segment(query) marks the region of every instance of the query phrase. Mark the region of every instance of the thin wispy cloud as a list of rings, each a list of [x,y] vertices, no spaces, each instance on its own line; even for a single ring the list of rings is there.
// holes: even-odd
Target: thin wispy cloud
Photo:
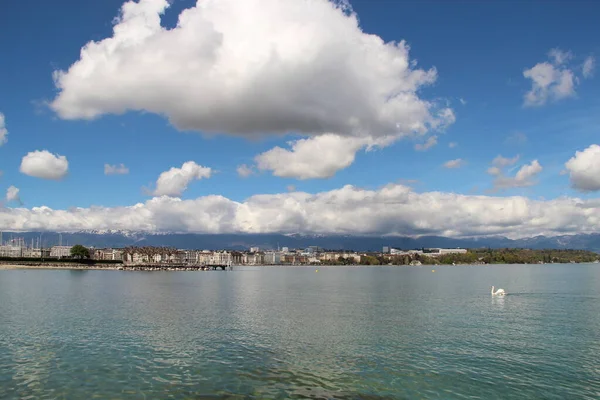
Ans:
[[[104,167],[104,174],[107,175],[120,175],[129,174],[129,168],[128,168],[123,164],[116,165],[105,164]]]
[[[511,134],[506,138],[505,143],[508,145],[516,146],[520,146],[524,145],[528,142],[528,138],[527,135],[522,132],[515,132]]]
[[[8,139],[7,137],[8,135],[8,131],[6,127],[5,118],[4,114],[0,112],[0,146],[1,146],[6,143],[7,143]]]
[[[422,143],[415,144],[414,148],[418,151],[424,151],[428,150],[438,144],[437,136],[432,136],[428,138],[426,142],[421,144]]]
[[[514,176],[507,176],[505,172],[506,167],[511,166],[517,162],[519,158],[518,156],[511,159],[503,157],[499,155],[492,162],[492,166],[487,170],[488,174],[494,176],[493,187],[493,191],[515,188],[520,188],[534,186],[537,182],[535,179],[543,169],[537,159],[528,164],[522,165]]]
[[[582,73],[584,78],[588,79],[592,77],[593,77],[595,70],[595,58],[591,56],[588,56],[585,60],[582,67]]]
[[[461,167],[465,165],[465,161],[459,158],[459,159],[450,160],[444,163],[443,166],[448,169],[456,169]]]

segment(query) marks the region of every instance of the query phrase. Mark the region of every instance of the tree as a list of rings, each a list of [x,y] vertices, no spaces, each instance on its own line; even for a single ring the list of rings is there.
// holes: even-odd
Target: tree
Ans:
[[[73,246],[70,251],[71,256],[74,258],[81,259],[86,258],[90,258],[90,254],[89,249],[83,246],[78,244],[78,245]]]

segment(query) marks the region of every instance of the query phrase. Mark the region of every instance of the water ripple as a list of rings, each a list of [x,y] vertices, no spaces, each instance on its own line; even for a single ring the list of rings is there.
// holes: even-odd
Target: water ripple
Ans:
[[[533,399],[600,398],[600,276],[597,266],[567,266],[547,267],[439,268],[436,274],[409,268],[323,268],[318,275],[308,268],[255,269],[252,273],[215,273],[125,274],[92,270],[76,277],[65,271],[0,271],[0,398],[40,399],[77,398],[187,399],[192,398],[221,399]],[[512,294],[502,299],[490,298],[488,291],[490,281],[509,288]]]

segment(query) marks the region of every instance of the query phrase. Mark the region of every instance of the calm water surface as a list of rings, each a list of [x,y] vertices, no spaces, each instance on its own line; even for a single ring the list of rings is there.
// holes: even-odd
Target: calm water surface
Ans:
[[[0,399],[52,399],[124,398],[139,399],[272,399],[297,398],[334,399],[599,399],[600,391],[600,265],[570,265],[498,266],[417,268],[405,267],[307,268],[248,268],[236,271],[184,272],[63,271],[31,270],[0,271]],[[488,287],[493,284],[511,293],[505,298],[491,298]]]

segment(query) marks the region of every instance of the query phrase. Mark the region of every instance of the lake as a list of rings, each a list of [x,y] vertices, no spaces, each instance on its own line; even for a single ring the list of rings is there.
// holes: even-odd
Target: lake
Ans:
[[[567,265],[514,265],[435,267],[373,267],[285,267],[244,267],[233,271],[179,272],[70,271],[66,270],[0,270],[0,399],[51,399],[128,398],[133,399],[284,399],[288,398],[337,399],[600,399],[600,264]],[[492,298],[490,285],[507,289],[506,298]]]

